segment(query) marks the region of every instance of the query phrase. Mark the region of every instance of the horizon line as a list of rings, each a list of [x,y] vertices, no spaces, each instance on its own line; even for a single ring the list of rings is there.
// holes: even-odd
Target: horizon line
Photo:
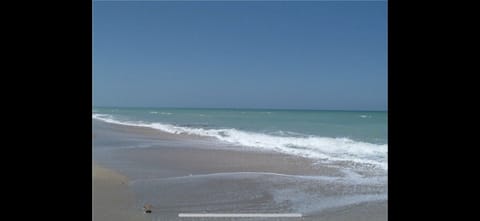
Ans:
[[[348,112],[346,111],[357,112],[365,111],[368,112],[388,112],[388,110],[383,110],[361,109],[326,109],[304,108],[265,108],[243,107],[192,107],[158,106],[122,106],[100,105],[92,105],[92,108],[137,108],[146,109],[150,108],[154,109],[154,108],[177,109],[221,109],[254,110],[274,110],[297,111],[343,111]]]

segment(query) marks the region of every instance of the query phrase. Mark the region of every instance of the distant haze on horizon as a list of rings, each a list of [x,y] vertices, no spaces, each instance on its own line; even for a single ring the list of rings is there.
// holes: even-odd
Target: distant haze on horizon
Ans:
[[[122,107],[150,107],[278,109],[335,110],[387,110],[387,3],[382,1],[324,2],[172,2],[124,2],[98,1],[94,3],[93,58],[93,96],[94,106]]]

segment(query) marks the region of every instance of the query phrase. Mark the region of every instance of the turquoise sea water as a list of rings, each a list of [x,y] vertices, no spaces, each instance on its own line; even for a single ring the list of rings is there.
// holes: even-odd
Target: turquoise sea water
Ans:
[[[213,137],[224,142],[265,149],[269,149],[291,154],[315,158],[335,160],[347,160],[356,162],[371,163],[386,168],[387,154],[387,111],[329,111],[307,110],[279,110],[257,109],[204,109],[182,108],[128,108],[94,107],[93,112],[93,118],[113,123],[137,126],[145,126],[171,133],[182,133]]]

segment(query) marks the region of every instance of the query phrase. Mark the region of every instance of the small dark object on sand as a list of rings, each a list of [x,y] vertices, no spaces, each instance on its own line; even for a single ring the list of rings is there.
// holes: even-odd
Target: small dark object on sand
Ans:
[[[151,211],[152,205],[148,204],[146,204],[143,208],[145,213],[152,213],[152,209]]]

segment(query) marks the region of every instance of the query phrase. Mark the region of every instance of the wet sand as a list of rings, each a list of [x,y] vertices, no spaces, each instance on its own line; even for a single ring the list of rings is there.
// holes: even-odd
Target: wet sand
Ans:
[[[127,177],[105,168],[98,165],[94,164],[93,169],[93,220],[98,221],[120,221],[124,220],[137,221],[149,220],[144,215],[133,209],[134,196],[132,191],[128,188],[128,181]]]
[[[369,202],[352,205],[342,207],[333,209],[327,210],[317,215],[318,219],[316,220],[329,221],[349,221],[353,220],[358,221],[387,221],[387,205],[386,201],[378,201],[376,202]]]
[[[379,171],[371,171],[362,169],[346,171],[342,165],[324,164],[308,159],[273,152],[253,151],[244,148],[214,143],[208,139],[184,135],[174,135],[151,129],[117,125],[94,121],[94,160],[122,174],[111,175],[108,182],[94,179],[94,202],[94,214],[97,220],[122,220],[111,217],[117,215],[125,220],[135,220],[141,218],[152,220],[208,220],[210,219],[177,218],[179,213],[303,213],[304,218],[237,218],[233,219],[215,218],[215,220],[386,220],[386,175],[378,176]],[[140,208],[146,203],[153,204],[153,214],[143,214]],[[117,183],[126,182],[125,186]],[[115,202],[108,204],[108,200]],[[98,212],[103,210],[111,212]],[[105,174],[100,168],[100,173]],[[119,198],[128,199],[123,201]]]

